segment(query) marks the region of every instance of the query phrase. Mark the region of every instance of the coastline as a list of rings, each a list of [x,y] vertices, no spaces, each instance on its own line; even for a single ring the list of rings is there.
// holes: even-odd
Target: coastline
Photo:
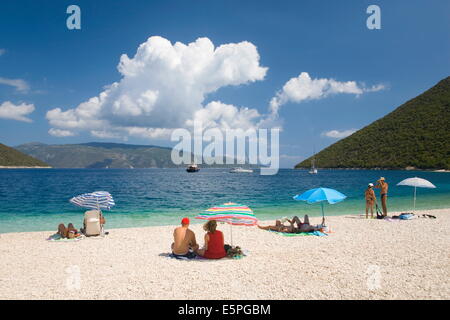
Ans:
[[[449,238],[450,209],[416,211],[418,214],[427,213],[435,215],[437,219],[417,219],[406,221],[365,220],[355,216],[329,216],[326,220],[332,231],[327,237],[288,237],[250,227],[233,227],[233,242],[249,252],[247,256],[242,259],[180,261],[163,256],[170,251],[173,226],[109,229],[110,234],[104,238],[88,238],[75,242],[50,242],[45,240],[52,232],[28,232],[0,234],[0,251],[4,259],[0,259],[0,299],[446,299],[450,298]],[[80,279],[79,289],[68,289],[66,286],[73,272],[78,272]],[[190,227],[196,234],[198,243],[203,244],[202,224],[195,224]],[[230,226],[219,224],[219,229],[224,232],[226,243],[230,242]],[[320,217],[311,217],[311,224],[320,223]],[[262,221],[263,226],[274,221]]]
[[[444,169],[432,169],[410,168],[369,168],[343,167],[338,167],[334,168],[333,167],[329,168],[316,168],[319,170],[360,170],[381,171],[407,171],[428,172],[434,172],[449,173],[450,171],[450,170]],[[291,169],[298,170],[309,170],[312,168],[304,167],[295,167]]]
[[[107,168],[109,167],[99,168],[75,167],[63,167],[41,166],[4,166],[0,165],[0,169],[61,169],[102,169],[109,169],[107,170],[116,169],[180,169],[185,169],[185,166],[173,167],[147,167],[141,168],[129,167]],[[450,170],[444,169],[425,169],[415,168],[411,169],[405,168],[359,168],[349,167],[347,168],[316,168],[322,170],[356,170],[385,171],[408,171],[429,172],[450,173]],[[203,169],[228,169],[238,166],[236,165],[229,165],[227,166],[216,166],[200,167]],[[310,170],[310,168],[304,167],[295,167],[291,168],[278,168],[281,170]],[[248,168],[256,170],[261,169],[261,167],[254,167],[250,165],[240,166],[244,168]]]
[[[0,169],[47,169],[52,168],[51,166],[0,166]]]

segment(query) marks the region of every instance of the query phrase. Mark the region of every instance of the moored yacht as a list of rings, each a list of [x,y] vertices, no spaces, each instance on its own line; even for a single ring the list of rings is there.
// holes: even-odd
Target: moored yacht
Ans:
[[[192,165],[189,165],[186,169],[187,172],[197,172],[201,169],[195,164],[190,164]]]

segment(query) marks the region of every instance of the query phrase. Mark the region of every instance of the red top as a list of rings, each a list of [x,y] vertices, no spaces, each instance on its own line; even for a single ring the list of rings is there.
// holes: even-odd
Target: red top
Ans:
[[[207,247],[208,247],[204,254],[204,257],[210,259],[218,259],[222,258],[226,256],[226,253],[224,247],[224,239],[223,234],[221,231],[217,230],[213,233],[208,232],[209,239]]]

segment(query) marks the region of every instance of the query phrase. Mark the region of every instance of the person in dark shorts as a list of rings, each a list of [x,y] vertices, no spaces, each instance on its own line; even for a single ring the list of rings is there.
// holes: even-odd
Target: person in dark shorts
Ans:
[[[181,226],[176,228],[173,233],[174,241],[171,246],[173,256],[177,258],[185,258],[192,259],[197,255],[194,252],[198,250],[199,246],[196,242],[195,235],[193,231],[189,229],[190,219],[186,217],[181,220]]]
[[[387,199],[388,187],[388,183],[386,182],[384,177],[380,177],[380,179],[376,182],[378,182],[375,188],[377,188],[381,189],[380,191],[380,195],[382,206],[383,215],[386,216],[387,216]]]

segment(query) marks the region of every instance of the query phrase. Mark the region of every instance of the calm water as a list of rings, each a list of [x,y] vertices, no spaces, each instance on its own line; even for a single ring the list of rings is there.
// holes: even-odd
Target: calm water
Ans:
[[[59,222],[72,222],[79,228],[82,220],[83,210],[72,205],[67,200],[78,194],[100,190],[110,191],[116,202],[116,206],[106,214],[108,228],[176,224],[184,216],[194,217],[196,213],[213,205],[231,201],[251,206],[258,218],[267,219],[298,214],[320,215],[320,205],[311,205],[291,199],[293,196],[308,189],[321,186],[337,189],[349,197],[345,201],[334,205],[325,205],[326,215],[353,214],[363,213],[365,206],[363,195],[367,182],[375,182],[380,176],[384,176],[390,184],[388,205],[391,210],[411,210],[413,188],[394,185],[406,177],[418,176],[429,180],[436,185],[438,189],[418,189],[417,209],[450,208],[450,173],[391,171],[336,170],[321,170],[318,175],[309,175],[307,171],[283,169],[275,176],[260,176],[258,170],[251,174],[230,174],[227,169],[203,169],[199,172],[190,174],[180,169],[8,169],[0,171],[0,233],[24,231],[54,230]]]

